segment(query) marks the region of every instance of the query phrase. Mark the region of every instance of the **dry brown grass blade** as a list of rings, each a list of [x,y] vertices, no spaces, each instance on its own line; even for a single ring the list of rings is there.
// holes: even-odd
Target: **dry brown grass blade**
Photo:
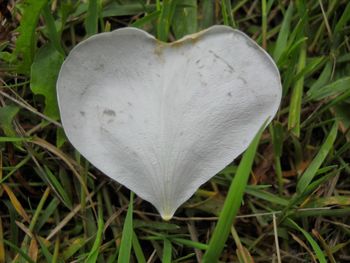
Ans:
[[[33,234],[28,227],[27,227],[22,223],[18,221],[15,221],[16,225],[32,239],[34,238],[34,235]]]
[[[199,242],[198,235],[195,225],[193,221],[190,221],[187,225],[190,235],[192,241]],[[198,263],[202,261],[203,254],[201,250],[194,248],[194,249]]]
[[[313,253],[305,243],[304,241],[303,241],[297,236],[292,233],[290,233],[293,239],[298,243],[307,251],[310,256],[312,260],[312,262],[317,263],[317,261],[315,255]]]
[[[66,216],[49,234],[46,238],[47,242],[49,240],[57,234],[72,218],[79,212],[83,205],[79,204],[69,213]],[[92,200],[92,196],[96,193],[92,192],[94,193],[88,194],[90,195],[86,197],[86,200]]]
[[[32,238],[29,247],[28,256],[35,262],[37,262],[38,258],[39,251],[38,249],[38,245],[36,239]]]
[[[236,244],[237,250],[236,248],[236,253],[239,260],[239,262],[250,263],[254,263],[254,260],[250,253],[242,244],[239,237],[237,232],[233,225],[231,228],[231,233],[234,240]]]
[[[278,235],[277,226],[278,228],[277,224],[276,215],[274,212],[273,217],[273,224],[274,232],[275,242],[277,258],[277,262],[280,263],[282,262],[281,259],[279,244]]]
[[[31,140],[32,144],[33,143],[44,148],[45,149],[49,151],[61,159],[66,164],[76,177],[80,183],[86,195],[89,199],[88,200],[92,206],[93,212],[94,210],[95,215],[97,214],[94,208],[92,199],[86,184],[85,184],[84,180],[80,174],[75,168],[74,165],[68,157],[59,149],[53,145],[42,139],[37,137],[36,137]]]
[[[3,183],[2,186],[2,187],[7,194],[11,202],[11,203],[15,209],[22,217],[25,221],[29,223],[30,219],[30,218],[21,204],[13,192],[10,187]]]
[[[36,115],[52,123],[61,128],[62,128],[62,124],[58,122],[43,114],[37,110],[33,107],[26,104],[14,98],[1,90],[0,89],[0,94],[10,100],[23,108],[24,108]]]
[[[327,243],[321,235],[315,228],[314,230],[313,228],[312,233],[320,242],[320,243],[325,251],[329,260],[329,262],[334,263],[336,263],[336,261],[331,250],[331,249]]]

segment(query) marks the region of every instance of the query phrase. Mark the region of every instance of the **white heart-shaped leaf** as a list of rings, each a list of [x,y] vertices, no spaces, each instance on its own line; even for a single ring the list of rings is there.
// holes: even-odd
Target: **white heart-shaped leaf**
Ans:
[[[281,97],[281,87],[279,73],[274,63],[267,53],[243,33],[225,26],[215,26],[203,31],[189,36],[170,44],[160,42],[146,32],[133,28],[126,28],[107,33],[98,34],[84,41],[73,49],[62,66],[57,84],[58,96],[62,122],[66,133],[72,144],[95,166],[110,177],[121,183],[155,206],[165,220],[171,218],[177,208],[191,196],[199,187],[236,158],[241,153],[245,150],[263,123],[274,116],[279,106]]]

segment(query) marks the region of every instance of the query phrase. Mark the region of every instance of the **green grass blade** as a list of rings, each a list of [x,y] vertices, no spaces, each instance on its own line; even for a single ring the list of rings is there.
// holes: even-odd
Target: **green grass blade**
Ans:
[[[122,237],[119,252],[118,259],[118,263],[130,262],[130,258],[132,242],[133,230],[133,201],[134,195],[131,191],[130,198],[129,207],[127,212],[122,233]]]
[[[276,43],[273,54],[273,57],[277,62],[285,50],[287,46],[288,37],[290,33],[290,28],[294,9],[293,2],[290,2],[290,3],[286,12],[284,16],[280,31],[278,35]]]
[[[176,6],[175,12],[172,21],[172,28],[175,35],[176,39],[179,39],[188,34],[196,33],[198,29],[197,20],[197,0],[184,0],[180,2],[182,3]]]
[[[304,80],[304,76],[301,76],[297,81],[292,92],[288,121],[288,129],[292,131],[295,136],[299,137],[300,135],[300,123],[301,105],[303,93]],[[304,68],[306,63],[306,46],[307,45],[303,44],[300,49],[298,65],[297,69],[297,73],[301,72]]]
[[[62,200],[65,205],[69,208],[72,209],[73,205],[72,206],[72,202],[69,197],[65,190],[61,184],[57,179],[57,178],[51,171],[47,166],[44,166],[44,169],[46,173],[46,175],[50,183],[52,188],[58,195]]]
[[[182,238],[172,238],[172,241],[177,243],[183,245],[193,248],[201,249],[202,250],[206,250],[208,249],[208,245],[198,242]]]
[[[46,246],[41,237],[40,237],[37,239],[41,249],[41,252],[45,258],[47,262],[53,262],[53,256],[50,252],[48,248]]]
[[[64,54],[64,52],[62,48],[60,39],[61,37],[58,31],[57,30],[54,18],[52,14],[48,4],[46,4],[43,8],[42,13],[45,20],[48,32],[48,36],[51,42],[56,49],[58,51],[63,54]]]
[[[146,263],[146,259],[142,250],[142,248],[140,244],[137,236],[135,232],[133,230],[133,234],[132,243],[133,249],[138,263]]]
[[[134,27],[141,28],[147,24],[158,19],[161,12],[162,11],[157,10],[149,14],[148,15],[141,18],[132,23],[130,26]]]
[[[241,205],[242,200],[245,189],[249,178],[255,155],[263,129],[262,127],[244,154],[240,163],[236,174],[230,186],[223,208],[213,234],[210,240],[208,249],[204,255],[203,259],[203,263],[210,263],[217,262],[223,249],[227,239],[230,233],[232,223]]]
[[[163,254],[162,259],[162,263],[171,263],[172,261],[172,247],[171,243],[168,239],[164,239]]]
[[[310,92],[308,92],[308,95],[309,99],[314,100],[321,100],[325,98],[333,96],[338,95],[341,93],[348,91],[350,86],[350,77],[345,77],[340,79],[339,79],[327,85],[322,87],[317,90],[310,90]]]
[[[95,263],[97,260],[99,253],[100,246],[102,242],[103,230],[104,226],[103,215],[103,210],[102,197],[101,192],[98,192],[97,196],[98,202],[98,223],[97,221],[98,227],[96,235],[96,238],[94,242],[93,246],[85,262],[88,263]]]
[[[174,0],[164,0],[162,4],[160,16],[157,27],[157,36],[159,40],[163,41],[167,41],[168,39],[169,32],[175,8],[176,8],[176,1]]]
[[[2,241],[14,251],[21,255],[27,262],[31,263],[35,263],[23,250],[15,245],[9,241],[5,239]]]
[[[233,18],[232,11],[231,1],[229,0],[222,0],[222,14],[224,22],[224,24],[228,26],[235,27],[235,23]]]
[[[211,0],[203,0],[202,3],[202,13],[203,17],[201,23],[201,28],[204,29],[210,27],[212,24],[213,26],[214,18],[214,2]]]
[[[101,4],[100,0],[89,0],[89,3],[86,17],[85,22],[85,27],[87,36],[90,36],[96,34],[98,31],[98,24],[100,12],[100,8]]]
[[[312,237],[309,233],[299,226],[297,223],[290,219],[288,219],[288,222],[291,224],[303,234],[309,243],[312,247],[320,263],[326,263],[327,261],[324,255],[322,250],[317,243]]]
[[[121,4],[117,3],[117,1],[110,1],[111,3],[107,5],[107,6],[103,8],[101,16],[103,17],[120,16],[130,16],[135,15],[141,13],[151,13],[158,10],[154,4],[144,4],[139,1],[137,1],[141,3]],[[141,19],[136,20],[137,21]]]
[[[318,152],[316,156],[301,177],[297,184],[297,193],[303,193],[310,183],[315,176],[318,170],[327,156],[329,152],[332,148],[335,140],[337,136],[338,122],[335,122],[325,141]]]
[[[350,3],[348,3],[342,15],[338,21],[335,27],[334,31],[337,32],[341,31],[346,25],[346,24],[350,19]]]

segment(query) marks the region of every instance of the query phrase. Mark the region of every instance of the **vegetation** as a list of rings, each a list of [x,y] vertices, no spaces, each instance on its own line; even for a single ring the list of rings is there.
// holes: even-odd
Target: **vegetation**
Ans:
[[[1,20],[0,45],[0,262],[217,262],[350,262],[350,38],[350,3],[345,0],[290,0],[233,1],[227,0],[96,0],[84,1],[62,0],[5,0],[0,3]],[[245,153],[198,190],[194,196],[178,210],[171,222],[163,222],[153,207],[95,169],[68,143],[60,124],[55,92],[57,74],[65,57],[76,44],[93,34],[127,26],[143,28],[163,41],[171,41],[208,27],[214,24],[225,24],[246,32],[273,56],[280,70],[283,84],[283,99],[280,110],[275,119],[263,133],[259,134]]]

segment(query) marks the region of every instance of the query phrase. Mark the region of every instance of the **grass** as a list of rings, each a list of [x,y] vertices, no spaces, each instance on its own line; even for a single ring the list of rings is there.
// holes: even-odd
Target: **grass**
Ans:
[[[21,1],[3,1],[0,5],[1,18],[0,53],[0,262],[272,262],[350,262],[350,38],[350,3],[345,0],[324,1],[318,0],[276,1],[182,0],[115,0],[78,1],[62,0],[25,0]],[[68,143],[61,126],[57,109],[55,86],[58,70],[65,57],[74,46],[87,37],[96,33],[132,25],[146,30],[163,41],[172,41],[215,24],[225,24],[242,30],[254,39],[273,56],[280,70],[283,84],[283,100],[278,114],[269,126],[244,154],[199,189],[193,197],[178,210],[171,222],[163,222],[153,207],[95,169]]]

